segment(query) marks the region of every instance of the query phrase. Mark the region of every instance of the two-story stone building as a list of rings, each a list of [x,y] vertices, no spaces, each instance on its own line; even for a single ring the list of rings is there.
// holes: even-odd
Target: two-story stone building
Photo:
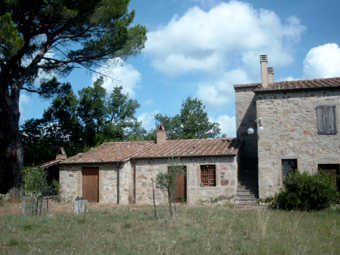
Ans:
[[[295,169],[313,174],[319,171],[324,171],[333,175],[339,175],[340,157],[340,135],[339,131],[340,123],[340,78],[288,81],[274,82],[273,68],[267,68],[267,55],[260,55],[262,82],[258,83],[238,85],[234,86],[236,98],[236,117],[237,137],[241,141],[239,179],[243,178],[258,187],[258,193],[260,198],[272,196],[279,191],[283,184],[285,178],[289,172]]]

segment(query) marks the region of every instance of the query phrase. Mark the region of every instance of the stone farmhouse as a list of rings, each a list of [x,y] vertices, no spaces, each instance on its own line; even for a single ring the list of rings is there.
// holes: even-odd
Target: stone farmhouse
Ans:
[[[184,175],[176,177],[176,200],[194,204],[201,200],[217,199],[217,197],[230,198],[236,194],[237,188],[238,150],[234,140],[222,138],[216,139],[201,139],[167,140],[164,126],[159,126],[157,133],[157,141],[125,142],[109,142],[87,152],[78,154],[65,160],[61,163],[59,180],[61,185],[61,195],[63,199],[71,201],[77,196],[86,198],[91,202],[98,202],[124,204],[152,204],[153,188],[154,187],[157,203],[166,203],[166,195],[155,187],[156,176],[160,172],[166,172],[174,165],[183,167]]]
[[[306,171],[312,174],[322,171],[332,175],[339,175],[340,165],[340,135],[337,130],[340,126],[340,78],[274,82],[273,68],[267,67],[268,62],[266,54],[260,56],[262,83],[235,85],[237,138],[167,140],[166,131],[162,125],[157,129],[157,141],[121,142],[105,143],[87,152],[76,155],[58,162],[62,198],[67,201],[71,201],[78,196],[86,198],[91,202],[99,202],[123,204],[151,204],[156,177],[159,172],[166,172],[174,165],[183,167],[184,175],[176,177],[176,200],[193,204],[203,201],[219,199],[228,199],[235,202],[254,201],[256,197],[265,198],[275,195],[282,187],[288,173],[293,170]],[[166,203],[166,195],[156,188],[156,203]]]
[[[262,82],[258,83],[237,85],[234,86],[236,98],[236,120],[237,136],[241,144],[240,150],[239,179],[245,181],[249,187],[258,186],[258,194],[261,199],[275,195],[282,188],[285,178],[289,172],[296,169],[301,172],[305,171],[311,174],[323,171],[331,175],[339,176],[340,156],[340,135],[338,131],[340,124],[340,78],[289,81],[275,82],[273,68],[267,66],[268,61],[266,55],[260,55]]]

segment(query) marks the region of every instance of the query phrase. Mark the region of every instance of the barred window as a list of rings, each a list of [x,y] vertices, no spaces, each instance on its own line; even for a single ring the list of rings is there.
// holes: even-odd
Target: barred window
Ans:
[[[201,185],[206,186],[216,186],[216,166],[214,165],[201,165]]]

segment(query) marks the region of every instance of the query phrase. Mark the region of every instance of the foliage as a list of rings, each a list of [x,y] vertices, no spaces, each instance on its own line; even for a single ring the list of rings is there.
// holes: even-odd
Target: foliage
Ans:
[[[319,173],[314,175],[310,175],[306,173],[300,173],[296,171],[290,174],[289,174],[285,182],[285,190],[278,194],[276,198],[275,206],[280,209],[291,210],[305,210],[303,211],[320,210],[328,207],[335,202],[336,196],[336,191],[333,178],[323,173]]]
[[[24,90],[29,93],[37,93],[42,96],[47,97],[53,96],[59,89],[59,84],[55,82],[46,82],[46,78],[39,81],[38,78],[69,74],[74,68],[79,67],[89,68],[94,65],[106,61],[111,58],[124,58],[139,53],[144,46],[146,39],[146,28],[140,25],[133,25],[135,12],[129,8],[130,0],[90,0],[86,1],[72,0],[8,0],[0,2],[0,117],[0,158],[1,162],[0,177],[0,191],[5,192],[13,186],[19,187],[21,182],[22,157],[21,138],[19,130],[19,121],[20,117],[19,104],[20,93]]]
[[[29,193],[39,195],[48,193],[50,189],[47,180],[46,172],[44,170],[40,169],[31,168],[26,168],[24,171],[24,189],[25,193]]]
[[[188,97],[183,103],[179,114],[178,114],[173,117],[165,116],[167,115],[157,114],[155,117],[156,121],[164,125],[167,131],[168,139],[181,139],[204,138],[212,138],[218,136],[220,133],[219,123],[209,121],[207,113],[203,104],[200,100],[196,98],[192,98]]]
[[[168,170],[166,173],[160,172],[157,174],[156,179],[156,187],[162,190],[163,191],[167,192],[169,210],[170,216],[173,217],[173,209],[172,204],[177,201],[175,201],[176,197],[175,198],[176,190],[176,177],[184,174],[184,170],[183,166],[179,166],[174,162],[172,162],[168,168]]]
[[[43,118],[39,119],[32,119],[28,120],[22,125],[21,129],[25,136],[23,140],[25,155],[25,165],[35,165],[55,158],[58,147],[63,146],[69,155],[73,155],[106,141],[142,140],[146,132],[142,127],[135,116],[137,108],[140,106],[137,101],[128,97],[128,95],[123,93],[122,87],[115,87],[110,95],[102,86],[103,81],[100,77],[94,84],[79,91],[79,96],[75,95],[69,83],[66,83],[59,86],[58,94],[53,100],[51,105],[44,113]]]

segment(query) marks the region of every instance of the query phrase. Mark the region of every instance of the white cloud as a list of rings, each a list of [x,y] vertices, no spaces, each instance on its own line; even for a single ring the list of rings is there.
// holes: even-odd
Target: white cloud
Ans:
[[[270,56],[270,60],[275,66],[286,65],[293,61],[293,55],[291,51],[291,45],[298,41],[304,28],[296,17],[291,17],[284,22],[272,11],[262,9],[256,10],[249,4],[238,1],[233,1],[226,3],[220,3],[206,12],[198,7],[190,8],[182,17],[174,16],[168,24],[148,33],[148,40],[146,44],[145,52],[152,60],[153,67],[168,75],[181,75],[190,72],[218,73],[222,70],[233,69],[242,66],[251,71],[258,73],[258,55],[265,53]]]
[[[230,103],[231,99],[233,95],[233,84],[237,84],[250,82],[247,74],[244,70],[236,69],[231,71],[227,72],[218,80],[214,82],[208,83],[201,83],[198,87],[197,96],[205,103],[210,106],[216,107],[224,105]]]
[[[221,132],[222,134],[226,134],[228,138],[229,137],[236,137],[236,125],[235,116],[229,117],[231,116],[225,115],[220,115],[222,116],[218,116],[214,121],[220,124]]]
[[[148,131],[153,130],[151,129],[155,128],[155,120],[154,116],[160,112],[157,110],[150,113],[151,112],[145,112],[141,114],[137,117],[137,120],[142,123],[143,128],[147,130]]]
[[[137,85],[141,80],[141,76],[140,72],[131,65],[126,63],[120,58],[114,58],[116,59],[111,59],[107,61],[104,65],[96,69],[96,73],[92,76],[92,83],[96,80],[103,74],[104,81],[103,86],[109,93],[113,90],[113,88],[118,86],[122,86],[124,93],[128,93],[131,97],[135,97],[135,89]]]
[[[25,119],[25,112],[24,110],[26,106],[27,105],[31,103],[31,97],[29,95],[22,93],[21,94],[19,98],[19,105],[20,117],[20,121],[24,121]]]
[[[335,43],[329,43],[323,45],[312,48],[305,57],[303,69],[304,75],[307,78],[322,78],[340,76],[340,50],[339,46]]]

